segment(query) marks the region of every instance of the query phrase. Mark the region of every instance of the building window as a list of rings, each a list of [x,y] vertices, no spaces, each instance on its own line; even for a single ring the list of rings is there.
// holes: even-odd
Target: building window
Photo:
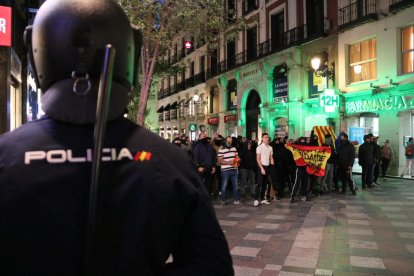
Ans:
[[[195,116],[195,105],[194,100],[191,99],[188,103],[188,116],[193,117]]]
[[[256,0],[244,0],[243,3],[243,14],[245,15],[257,9],[257,5]]]
[[[233,110],[237,109],[237,81],[234,79],[230,80],[229,79],[227,86],[227,109],[229,110]]]
[[[349,46],[349,65],[350,83],[363,81],[377,79],[377,67],[376,69],[377,61],[376,38],[372,38]]]
[[[246,31],[246,45],[247,57],[247,61],[251,60],[257,57],[257,28],[256,26],[252,28],[251,28]]]
[[[185,101],[183,100],[181,100],[179,104],[178,113],[179,119],[181,119],[185,118]]]
[[[414,72],[414,26],[410,26],[403,29],[402,30],[402,73],[410,73]]]
[[[202,94],[197,102],[195,102],[195,111],[196,115],[200,116],[204,116],[205,114],[205,102],[204,95]]]

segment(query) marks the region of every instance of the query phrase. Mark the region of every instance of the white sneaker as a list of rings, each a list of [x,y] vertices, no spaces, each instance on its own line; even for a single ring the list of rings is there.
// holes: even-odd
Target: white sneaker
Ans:
[[[301,199],[301,201],[306,201],[307,197],[306,199],[306,196],[302,196]]]
[[[266,205],[267,205],[271,204],[266,200],[263,200],[259,203]]]
[[[241,201],[237,200],[232,203],[235,205],[239,205],[241,203],[239,202]]]
[[[258,200],[254,200],[254,206],[257,207],[259,206],[259,201]]]

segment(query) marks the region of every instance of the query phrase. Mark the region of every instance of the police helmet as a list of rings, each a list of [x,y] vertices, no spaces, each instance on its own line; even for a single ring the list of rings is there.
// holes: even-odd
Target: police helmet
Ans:
[[[53,118],[63,121],[80,124],[91,123],[95,121],[96,106],[100,75],[102,68],[105,48],[106,44],[111,44],[116,50],[113,70],[112,89],[108,113],[108,120],[114,119],[122,115],[128,102],[130,92],[136,79],[136,71],[141,43],[141,34],[132,28],[124,10],[113,0],[47,0],[40,8],[35,18],[33,25],[27,28],[25,37],[32,69],[36,76],[36,82],[43,92],[42,101],[42,107],[46,114]]]

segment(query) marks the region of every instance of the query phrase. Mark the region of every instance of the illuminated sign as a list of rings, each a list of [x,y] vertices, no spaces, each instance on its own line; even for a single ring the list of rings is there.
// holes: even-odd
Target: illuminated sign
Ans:
[[[346,112],[347,114],[367,112],[372,112],[390,110],[403,110],[405,109],[414,108],[414,96],[409,96],[399,95],[397,96],[382,97],[372,98],[364,98],[355,100],[347,101],[346,104]]]
[[[185,41],[184,43],[185,49],[191,49],[192,47],[192,42],[190,41]]]
[[[196,131],[197,127],[197,124],[190,124],[189,126],[189,130],[192,132]]]
[[[325,108],[325,112],[334,112],[336,107],[340,106],[339,105],[339,96],[334,94],[334,89],[325,89],[324,93],[320,95],[319,100],[320,98],[320,106],[324,106]]]
[[[212,125],[219,124],[219,117],[212,117],[214,118],[209,118],[208,120],[208,124]]]
[[[237,116],[235,115],[226,115],[228,116],[224,116],[224,123],[232,122],[236,122],[237,120]]]
[[[0,46],[11,46],[11,37],[12,28],[11,30],[12,22],[12,12],[11,7],[0,6]]]
[[[288,81],[287,77],[283,77],[279,78],[275,78],[273,81],[273,99],[274,103],[279,103],[283,101],[285,101],[286,103],[288,92]]]

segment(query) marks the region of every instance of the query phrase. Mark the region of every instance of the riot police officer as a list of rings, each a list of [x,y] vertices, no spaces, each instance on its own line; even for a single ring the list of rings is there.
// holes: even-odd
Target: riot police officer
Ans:
[[[102,164],[99,193],[101,216],[97,218],[95,275],[232,275],[233,271],[229,248],[200,179],[186,153],[143,128],[125,119],[123,115],[133,83],[140,45],[122,8],[113,0],[48,0],[40,8],[33,25],[27,32],[29,54],[39,87],[43,90],[42,106],[46,116],[37,121],[28,123],[12,132],[0,136],[0,275],[82,275],[86,242],[86,230],[91,172],[91,153],[99,78],[105,44],[111,44],[116,50],[107,128],[102,151]],[[169,257],[173,260],[166,264]]]

